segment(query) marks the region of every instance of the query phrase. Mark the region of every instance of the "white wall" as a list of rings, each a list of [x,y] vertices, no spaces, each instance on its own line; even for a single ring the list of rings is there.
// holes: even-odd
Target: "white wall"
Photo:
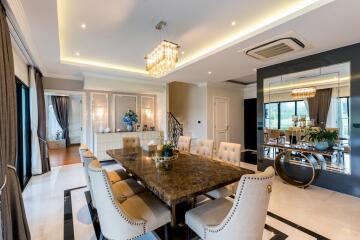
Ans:
[[[72,144],[76,144],[81,143],[81,139],[82,115],[82,105],[81,100],[82,102],[82,96],[80,95],[70,95],[69,97],[70,102],[69,111],[69,131],[70,143]]]
[[[153,80],[145,80],[127,79],[91,74],[86,74],[84,81],[84,90],[86,93],[85,119],[87,128],[86,135],[86,143],[92,148],[93,136],[93,132],[91,128],[91,111],[90,107],[91,101],[90,96],[92,92],[98,92],[108,94],[108,118],[109,120],[108,125],[112,131],[114,131],[112,114],[113,109],[112,102],[112,94],[116,93],[125,94],[132,94],[137,96],[146,95],[155,95],[155,105],[156,129],[162,131],[165,136],[167,129],[167,119],[166,115],[167,111],[167,85],[155,79]],[[140,104],[140,97],[138,97],[138,104]],[[141,107],[138,107],[139,112]],[[138,113],[140,118],[140,112]]]
[[[244,146],[244,94],[243,88],[241,85],[229,83],[223,83],[221,84],[208,84],[207,87],[207,136],[210,140],[214,138],[213,133],[213,99],[215,96],[220,97],[227,97],[230,99],[229,114],[229,141],[234,143],[238,143],[242,144],[242,149]]]
[[[184,128],[184,135],[189,136],[193,138],[206,138],[207,131],[206,130],[206,85],[200,86],[197,85],[179,82],[173,82],[169,84],[169,111],[176,117],[179,122],[183,124]]]
[[[243,94],[244,92],[243,97],[244,99],[248,99],[257,98],[257,84],[255,83],[247,85],[243,88]]]

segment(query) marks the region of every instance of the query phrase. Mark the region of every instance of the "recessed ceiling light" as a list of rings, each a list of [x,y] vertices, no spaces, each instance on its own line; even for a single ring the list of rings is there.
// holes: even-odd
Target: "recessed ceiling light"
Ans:
[[[80,56],[80,53],[78,52],[75,53],[76,56]]]
[[[210,75],[213,73],[210,71],[207,73]]]
[[[236,24],[236,21],[232,21],[231,24],[233,26],[237,25]]]
[[[183,55],[186,53],[183,51],[180,53]]]
[[[84,24],[81,24],[81,28],[84,29],[86,29],[87,25],[86,27],[86,24],[82,23]]]

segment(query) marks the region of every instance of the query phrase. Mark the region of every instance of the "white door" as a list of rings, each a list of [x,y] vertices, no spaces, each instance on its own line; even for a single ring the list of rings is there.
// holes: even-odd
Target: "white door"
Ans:
[[[218,149],[219,143],[222,142],[228,142],[229,140],[229,98],[223,97],[214,97],[213,100],[214,111],[213,112],[214,116],[213,117],[214,138],[215,142],[215,148]]]

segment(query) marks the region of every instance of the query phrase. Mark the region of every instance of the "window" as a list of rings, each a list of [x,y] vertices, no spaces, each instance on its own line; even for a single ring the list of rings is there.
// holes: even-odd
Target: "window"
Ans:
[[[278,102],[266,103],[264,109],[264,113],[265,127],[272,129],[287,129],[293,125],[292,118],[293,115],[301,116],[299,115],[305,115],[307,120],[309,119],[309,115],[304,101],[285,101],[283,102]]]
[[[57,135],[61,138],[62,137],[61,132],[62,134],[62,129],[58,122],[56,118],[52,104],[49,104],[48,107],[48,123],[47,129],[48,139],[51,140],[55,140],[58,138]]]
[[[280,129],[287,129],[293,125],[292,118],[295,114],[296,116],[296,110],[295,106],[296,102],[281,102],[280,105]]]
[[[16,83],[17,113],[17,142],[16,165],[17,173],[19,180],[21,188],[24,189],[31,176],[31,171],[30,150],[31,146],[30,119],[29,93],[28,87],[24,85],[21,81],[17,79]]]
[[[349,97],[341,97],[340,100],[340,107],[339,126],[339,136],[343,138],[349,138]]]

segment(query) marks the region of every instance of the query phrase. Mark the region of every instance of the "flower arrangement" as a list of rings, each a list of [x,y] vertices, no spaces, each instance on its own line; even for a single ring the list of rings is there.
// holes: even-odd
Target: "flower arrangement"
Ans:
[[[139,123],[138,122],[138,118],[137,114],[133,111],[132,110],[128,110],[125,114],[123,118],[123,123],[125,123],[126,124],[129,131],[132,131],[133,124]]]

